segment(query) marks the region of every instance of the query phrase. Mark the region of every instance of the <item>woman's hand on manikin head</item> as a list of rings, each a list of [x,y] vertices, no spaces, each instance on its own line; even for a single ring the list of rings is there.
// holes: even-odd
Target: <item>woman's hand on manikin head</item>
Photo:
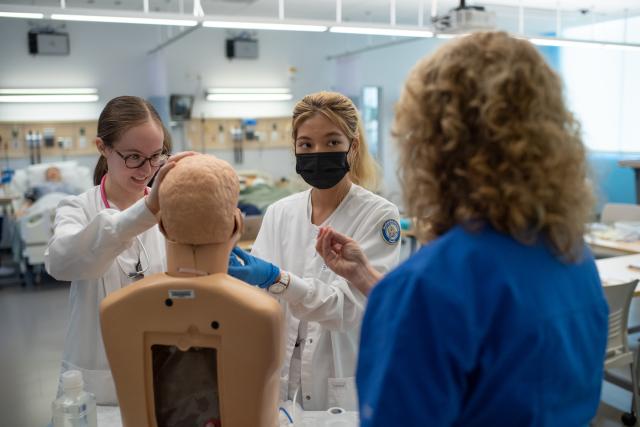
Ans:
[[[156,176],[150,193],[146,197],[145,202],[148,208],[154,215],[158,214],[160,208],[159,201],[159,189],[162,182],[167,173],[175,166],[177,162],[186,157],[198,154],[198,153],[191,151],[184,151],[171,156],[168,160],[159,170]]]

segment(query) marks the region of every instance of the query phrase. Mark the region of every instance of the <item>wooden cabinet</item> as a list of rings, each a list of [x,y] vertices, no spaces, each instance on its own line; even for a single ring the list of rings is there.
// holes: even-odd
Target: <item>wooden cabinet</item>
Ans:
[[[194,151],[215,150],[227,150],[237,148],[238,144],[244,149],[286,148],[291,146],[292,142],[291,131],[291,117],[276,117],[256,119],[254,124],[247,124],[245,119],[233,118],[222,119],[216,118],[194,119],[184,122],[187,143]]]
[[[187,140],[185,146],[197,151],[244,149],[290,148],[292,143],[290,117],[257,118],[254,123],[240,118],[216,118],[194,119],[184,122],[184,136]],[[28,158],[30,154],[29,144],[40,146],[40,154],[42,158],[50,156],[68,156],[98,154],[95,144],[97,121],[69,121],[67,122],[0,122],[0,157],[19,158]]]
[[[30,157],[30,146],[40,145],[40,153],[42,157],[51,156],[92,154],[97,152],[94,142],[96,135],[97,121],[79,121],[77,122],[0,122],[0,136],[1,140],[0,149],[2,156],[6,155],[11,158]]]

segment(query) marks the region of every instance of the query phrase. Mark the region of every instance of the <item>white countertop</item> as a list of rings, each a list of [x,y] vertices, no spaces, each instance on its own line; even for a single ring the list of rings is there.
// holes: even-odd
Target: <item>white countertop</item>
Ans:
[[[640,279],[640,254],[621,256],[596,260],[596,263],[603,286],[619,283],[628,282],[636,279]],[[638,296],[640,289],[640,287],[636,289],[636,296]]]
[[[334,414],[327,411],[303,411],[299,408],[295,411],[292,410],[292,402],[289,401],[282,404],[282,405],[294,419],[294,424],[289,423],[287,418],[281,410],[280,415],[280,427],[289,427],[293,426],[300,427],[323,427],[329,425],[333,425],[343,427],[358,427],[358,412],[346,412]],[[122,423],[120,414],[119,407],[115,406],[97,406],[98,427],[122,427]]]

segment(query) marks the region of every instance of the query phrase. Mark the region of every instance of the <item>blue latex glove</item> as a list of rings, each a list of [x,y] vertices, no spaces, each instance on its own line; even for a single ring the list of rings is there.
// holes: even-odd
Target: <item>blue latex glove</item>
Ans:
[[[236,246],[232,251],[229,262],[228,274],[249,284],[263,288],[267,288],[276,281],[280,273],[280,269],[276,266],[259,258],[252,256]],[[239,262],[236,256],[242,260],[244,264]]]
[[[229,262],[228,266],[230,267],[234,266],[233,267],[243,266],[243,265],[239,260],[237,256],[232,251],[229,256]]]

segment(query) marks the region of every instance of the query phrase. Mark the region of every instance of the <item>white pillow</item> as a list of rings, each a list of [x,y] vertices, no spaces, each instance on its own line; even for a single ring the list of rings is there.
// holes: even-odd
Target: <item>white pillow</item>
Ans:
[[[76,169],[78,166],[77,161],[71,159],[70,161],[45,163],[27,166],[28,183],[29,187],[34,187],[43,183],[46,182],[45,172],[50,167],[55,167],[59,168],[61,173],[63,182],[73,185],[77,180],[77,174]]]
[[[77,181],[68,183],[76,187],[76,191],[83,192],[94,186],[93,185],[93,171],[88,167],[80,165],[75,169],[76,173],[76,177]]]
[[[21,197],[29,188],[28,177],[25,169],[17,169],[11,181],[10,186],[10,194],[16,195]]]

